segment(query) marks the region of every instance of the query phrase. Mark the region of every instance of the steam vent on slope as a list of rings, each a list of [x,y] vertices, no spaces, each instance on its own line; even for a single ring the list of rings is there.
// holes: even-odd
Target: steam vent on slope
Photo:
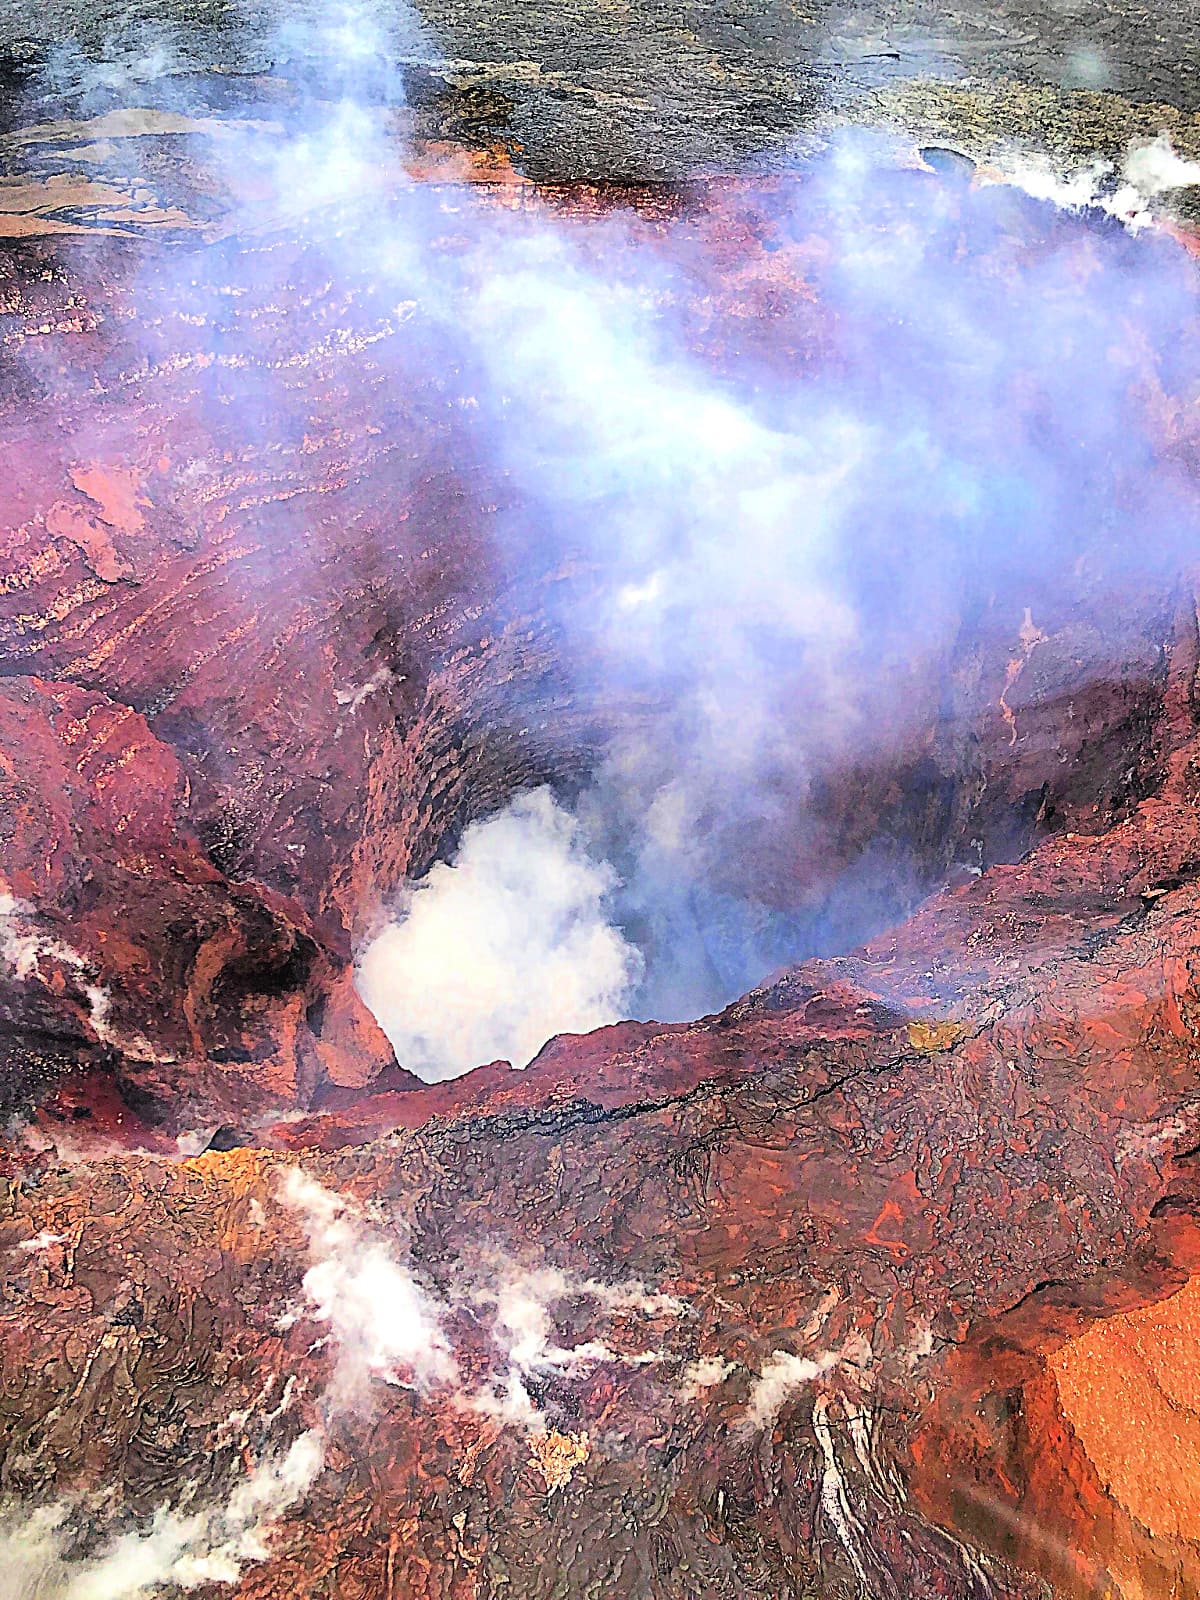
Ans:
[[[538,7],[186,7],[173,0],[10,0],[0,36],[0,1600],[904,1600],[1200,1600],[1200,81],[1196,8],[913,8]]]

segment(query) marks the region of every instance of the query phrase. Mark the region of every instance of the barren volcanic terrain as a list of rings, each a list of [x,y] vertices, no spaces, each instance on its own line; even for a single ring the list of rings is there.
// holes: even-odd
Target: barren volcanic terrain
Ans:
[[[529,182],[505,157],[410,146],[370,187],[321,192],[326,151],[305,146],[282,182],[274,160],[128,217],[43,188],[0,259],[0,1082],[5,1123],[0,1221],[0,1596],[109,1600],[150,1594],[538,1600],[569,1596],[1200,1597],[1200,1187],[1200,543],[1200,301],[1189,235],[1049,205],[947,153],[862,149],[782,175],[630,189]],[[689,937],[710,941],[712,1010],[555,1036],[530,1064],[489,1061],[446,1083],[415,1077],[360,996],[355,963],[412,885],[517,796],[549,790],[600,842],[634,829],[673,782],[686,801]],[[679,989],[679,907],[619,838],[614,856],[646,968],[639,1016]],[[183,185],[188,136],[150,119],[147,183]],[[58,152],[130,136],[104,125],[21,135]],[[826,518],[833,531],[798,574],[791,535]],[[733,550],[709,609],[704,565]]]

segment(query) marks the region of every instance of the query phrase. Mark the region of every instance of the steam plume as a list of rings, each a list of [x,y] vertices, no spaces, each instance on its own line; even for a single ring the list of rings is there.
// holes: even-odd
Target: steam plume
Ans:
[[[282,1199],[305,1213],[315,1258],[302,1284],[315,1321],[328,1323],[338,1342],[341,1399],[358,1397],[371,1378],[424,1390],[436,1385],[454,1385],[458,1373],[441,1321],[441,1312],[424,1288],[378,1242],[365,1239],[346,1212],[345,1202],[296,1168],[289,1168],[281,1188]]]
[[[524,1067],[552,1034],[563,1031],[586,1031],[617,1019],[641,970],[641,956],[608,921],[607,905],[616,881],[612,869],[586,853],[576,821],[544,789],[521,796],[502,812],[467,829],[454,863],[435,865],[425,880],[411,888],[400,917],[370,944],[361,958],[359,989],[389,1036],[403,1065],[429,1081],[454,1076],[495,1057]]]
[[[499,1262],[495,1280],[478,1288],[474,1297],[481,1303],[494,1306],[493,1341],[504,1354],[505,1372],[472,1401],[475,1406],[508,1421],[535,1427],[543,1424],[542,1412],[529,1391],[549,1373],[576,1374],[603,1362],[623,1361],[602,1341],[594,1339],[569,1347],[560,1343],[554,1332],[554,1311],[559,1304],[574,1299],[590,1301],[601,1315],[631,1314],[648,1318],[682,1315],[685,1306],[672,1296],[650,1293],[638,1282],[610,1285],[591,1278],[580,1279],[555,1268],[530,1269]],[[658,1352],[647,1351],[635,1358],[635,1365],[658,1359]]]
[[[1172,192],[1200,184],[1200,164],[1177,155],[1166,132],[1156,138],[1132,145],[1119,165],[1099,157],[1065,172],[1056,163],[1037,153],[1012,151],[1003,153],[996,164],[1005,177],[1035,197],[1069,210],[1095,209],[1117,219],[1134,233],[1151,225],[1160,213],[1162,200]]]
[[[746,1423],[756,1430],[772,1427],[780,1412],[792,1395],[811,1386],[838,1363],[838,1357],[829,1351],[812,1358],[777,1350],[768,1360],[752,1386],[746,1413]]]
[[[623,1355],[596,1337],[567,1345],[558,1330],[561,1308],[573,1301],[589,1302],[595,1319],[676,1320],[688,1309],[680,1300],[632,1280],[612,1284],[551,1266],[533,1267],[486,1250],[474,1263],[458,1262],[454,1288],[439,1292],[417,1282],[394,1243],[372,1233],[346,1201],[295,1167],[281,1181],[280,1198],[303,1213],[314,1257],[303,1283],[313,1319],[328,1323],[337,1343],[337,1371],[332,1399],[336,1406],[368,1404],[371,1379],[413,1388],[462,1409],[481,1412],[508,1424],[535,1430],[546,1425],[540,1405],[532,1393],[549,1374],[572,1378],[601,1363],[640,1366],[661,1359],[653,1348]],[[490,1312],[491,1343],[496,1357],[491,1376],[477,1386],[467,1381],[449,1331],[458,1312]]]
[[[43,1508],[31,1514],[12,1509],[0,1516],[0,1594],[7,1600],[140,1600],[165,1588],[191,1590],[208,1584],[234,1584],[247,1564],[264,1559],[269,1554],[267,1540],[273,1522],[303,1498],[321,1470],[324,1450],[316,1432],[302,1433],[284,1454],[268,1457],[234,1487],[224,1505],[187,1513],[165,1506],[158,1511],[147,1528],[118,1536],[92,1558],[67,1559],[67,1531],[71,1510],[65,1505]]]

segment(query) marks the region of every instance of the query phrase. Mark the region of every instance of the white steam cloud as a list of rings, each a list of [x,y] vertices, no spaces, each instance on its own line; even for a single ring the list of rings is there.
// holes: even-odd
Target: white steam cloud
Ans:
[[[298,1169],[290,1168],[280,1184],[280,1198],[303,1213],[314,1259],[302,1283],[313,1319],[328,1324],[338,1346],[333,1402],[352,1406],[367,1402],[371,1380],[409,1387],[446,1403],[534,1431],[546,1426],[543,1412],[532,1391],[551,1374],[571,1378],[601,1363],[639,1367],[662,1359],[654,1347],[620,1352],[596,1337],[569,1344],[560,1332],[561,1307],[584,1301],[592,1308],[592,1321],[641,1323],[682,1317],[688,1308],[677,1297],[652,1291],[636,1279],[614,1284],[551,1267],[531,1267],[500,1256],[486,1257],[471,1271],[460,1265],[455,1292],[440,1292],[420,1283],[392,1249],[357,1217],[351,1204]],[[481,1310],[490,1314],[490,1338],[495,1357],[492,1371],[479,1385],[469,1383],[449,1330],[456,1315],[469,1311],[473,1321]]]
[[[562,1345],[555,1331],[554,1308],[570,1300],[589,1300],[603,1316],[635,1315],[646,1318],[681,1315],[685,1308],[674,1296],[650,1293],[639,1281],[611,1286],[593,1278],[581,1279],[554,1268],[529,1269],[501,1262],[495,1283],[478,1288],[474,1297],[479,1303],[494,1306],[493,1341],[503,1353],[505,1370],[499,1379],[473,1398],[473,1405],[506,1421],[538,1428],[544,1419],[530,1391],[540,1377],[555,1373],[571,1376],[605,1361],[641,1365],[659,1360],[659,1351],[644,1351],[631,1358],[618,1355],[602,1341],[593,1339],[574,1345]]]
[[[1194,542],[1195,492],[1168,458],[1144,397],[1158,388],[1186,406],[1196,362],[1194,284],[1172,257],[1085,217],[1052,216],[968,177],[935,177],[882,137],[853,135],[754,196],[726,238],[700,203],[679,231],[619,210],[568,226],[528,188],[515,203],[408,181],[398,119],[397,49],[370,11],[337,8],[286,23],[279,54],[294,66],[297,100],[282,123],[250,118],[214,151],[235,210],[229,231],[283,228],[354,325],[331,330],[325,353],[366,350],[398,393],[436,364],[466,383],[451,446],[486,481],[505,480],[507,512],[478,528],[518,583],[563,574],[540,591],[548,634],[557,629],[563,678],[591,697],[598,678],[616,715],[572,818],[544,791],[467,830],[457,857],[408,887],[394,921],[361,955],[359,987],[408,1069],[437,1081],[501,1056],[524,1066],[556,1031],[583,1031],[627,1015],[685,1018],[727,1003],[780,964],[852,944],[907,910],[943,862],[869,807],[862,828],[822,800],[825,777],[912,758],[912,732],[936,719],[966,617],[1014,631],[1031,602],[1067,607],[1082,582],[1114,593]],[[263,360],[258,304],[288,305],[299,257],[291,248],[252,256],[257,282],[217,288],[194,251],[175,277],[148,274],[147,300],[221,336],[197,378],[256,443],[273,449],[296,396],[270,386],[310,363],[306,328]],[[1100,206],[1136,233],[1169,193],[1200,175],[1163,137],[1071,174],[1024,155],[1000,163],[1009,180],[1072,211]],[[372,660],[334,692],[348,731],[401,666]],[[949,775],[938,746],[929,751],[931,814]],[[719,314],[709,291],[717,274],[740,286]],[[951,817],[928,822],[948,855],[959,840]],[[403,424],[382,398],[378,425]],[[728,254],[748,232],[763,246]],[[417,426],[419,448],[445,445]]]
[[[735,1369],[735,1364],[720,1356],[699,1357],[687,1365],[681,1375],[678,1390],[680,1398],[685,1402],[693,1402],[708,1391],[721,1385]]]
[[[1004,178],[1038,199],[1047,200],[1066,210],[1098,209],[1122,222],[1132,232],[1139,232],[1157,220],[1163,198],[1177,190],[1200,185],[1200,164],[1177,154],[1167,133],[1161,133],[1157,138],[1131,145],[1119,166],[1100,157],[1068,169],[1044,154],[1033,152],[1007,152],[995,163]]]
[[[122,1534],[94,1556],[74,1561],[66,1557],[71,1506],[60,1504],[28,1513],[15,1508],[0,1514],[0,1597],[4,1600],[139,1600],[168,1588],[191,1590],[205,1585],[237,1583],[245,1566],[267,1558],[272,1525],[305,1496],[324,1465],[320,1435],[310,1430],[298,1436],[286,1452],[266,1458],[235,1486],[224,1504],[189,1513],[163,1506],[146,1528]]]
[[[344,1397],[357,1396],[371,1378],[420,1390],[457,1383],[457,1369],[441,1321],[441,1308],[407,1270],[398,1264],[379,1242],[368,1240],[349,1215],[344,1201],[296,1168],[290,1168],[281,1186],[281,1199],[304,1213],[314,1259],[302,1282],[314,1321],[328,1323],[340,1349],[338,1382]]]
[[[799,1391],[809,1388],[839,1363],[839,1357],[831,1352],[823,1352],[814,1357],[808,1357],[785,1351],[774,1351],[752,1386],[746,1410],[746,1422],[752,1429],[761,1430],[772,1426],[786,1403]]]
[[[641,971],[641,955],[608,920],[607,902],[616,882],[612,868],[588,855],[577,823],[545,789],[519,796],[503,812],[467,828],[453,864],[439,864],[411,888],[399,918],[365,948],[357,975],[360,993],[387,1033],[403,1066],[430,1081],[454,1077],[490,1060],[503,1059],[525,1067],[552,1035],[561,1032],[584,1032],[616,1020]]]

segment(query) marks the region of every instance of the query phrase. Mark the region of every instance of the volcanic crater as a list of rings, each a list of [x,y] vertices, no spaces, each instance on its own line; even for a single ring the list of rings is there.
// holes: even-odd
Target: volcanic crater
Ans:
[[[1200,1593],[1195,1322],[1198,966],[1197,296],[1191,236],[1055,207],[971,163],[858,145],[785,173],[636,188],[529,182],[506,156],[395,141],[393,165],[323,194],[319,153],[189,188],[194,211],[42,208],[0,259],[0,578],[0,1092],[5,1100],[0,1530],[13,1595],[473,1596],[1152,1596]],[[550,1037],[530,1065],[486,1060],[452,1082],[422,1083],[363,1002],[355,966],[410,887],[463,859],[471,828],[540,792],[584,831],[571,847],[610,864],[605,903],[644,964],[608,1026]],[[684,818],[660,882],[646,815],[672,784]],[[836,516],[829,544],[796,566],[797,519]],[[207,137],[149,124],[179,172]],[[1005,344],[983,385],[974,376],[994,316]]]

